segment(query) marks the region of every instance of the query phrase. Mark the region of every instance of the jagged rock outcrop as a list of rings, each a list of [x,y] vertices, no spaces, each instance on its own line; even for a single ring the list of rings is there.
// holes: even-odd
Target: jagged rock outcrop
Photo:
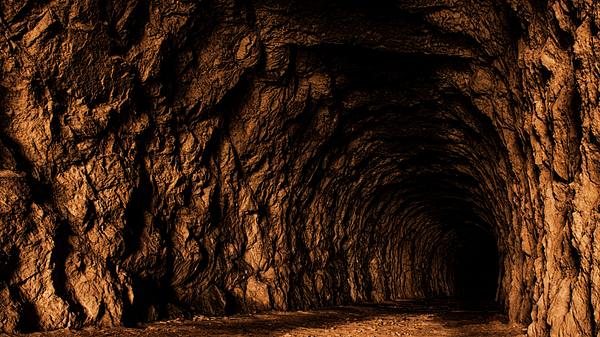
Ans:
[[[0,2],[0,329],[8,332],[125,324],[193,313],[218,314],[270,309],[293,309],[353,302],[376,302],[390,299],[451,296],[497,299],[513,321],[528,322],[530,336],[597,336],[600,319],[600,254],[598,250],[600,202],[600,112],[598,108],[598,32],[600,7],[594,0],[502,1],[267,1],[14,1]]]

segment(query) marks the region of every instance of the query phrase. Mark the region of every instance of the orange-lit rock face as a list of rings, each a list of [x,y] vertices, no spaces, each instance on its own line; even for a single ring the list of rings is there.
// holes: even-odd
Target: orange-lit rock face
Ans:
[[[265,1],[243,2],[211,1],[1,2],[0,80],[0,328],[7,332],[132,323],[191,313],[217,314],[270,309],[293,309],[335,304],[444,296],[498,301],[513,321],[530,322],[530,336],[595,336],[600,318],[600,280],[598,242],[600,114],[598,107],[598,31],[600,9],[594,0],[566,1]]]

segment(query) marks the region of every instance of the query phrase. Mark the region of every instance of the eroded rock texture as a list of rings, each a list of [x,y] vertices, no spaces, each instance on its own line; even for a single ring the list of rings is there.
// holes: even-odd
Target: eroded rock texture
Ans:
[[[11,0],[0,2],[0,326],[6,332],[124,324],[192,313],[219,314],[268,309],[294,309],[345,303],[443,296],[497,299],[513,321],[528,322],[530,336],[597,336],[600,319],[600,188],[600,112],[598,108],[598,32],[600,7],[595,0],[267,1],[208,0],[204,1],[48,1]]]

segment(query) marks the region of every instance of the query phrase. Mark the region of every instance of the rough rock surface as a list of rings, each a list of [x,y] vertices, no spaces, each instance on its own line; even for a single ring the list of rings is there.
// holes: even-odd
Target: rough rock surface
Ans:
[[[222,314],[270,309],[288,310],[347,303],[444,296],[496,298],[513,322],[529,322],[529,336],[598,336],[600,319],[600,171],[599,48],[600,5],[594,0],[419,0],[250,1],[216,0],[49,1],[9,0],[0,2],[0,309],[0,329],[10,332],[127,324],[197,313]]]

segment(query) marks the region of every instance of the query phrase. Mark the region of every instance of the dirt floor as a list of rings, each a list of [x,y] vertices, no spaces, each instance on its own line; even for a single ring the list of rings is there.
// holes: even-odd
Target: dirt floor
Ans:
[[[190,320],[176,320],[151,323],[135,328],[91,329],[76,331],[63,330],[46,333],[35,333],[27,336],[121,336],[283,336],[405,336],[424,337],[447,336],[483,337],[492,336],[525,336],[525,327],[507,324],[504,317],[496,311],[485,306],[469,307],[445,301],[407,301],[375,305],[347,306],[310,311],[284,312],[276,312],[248,315],[238,315],[218,318],[198,316]]]

